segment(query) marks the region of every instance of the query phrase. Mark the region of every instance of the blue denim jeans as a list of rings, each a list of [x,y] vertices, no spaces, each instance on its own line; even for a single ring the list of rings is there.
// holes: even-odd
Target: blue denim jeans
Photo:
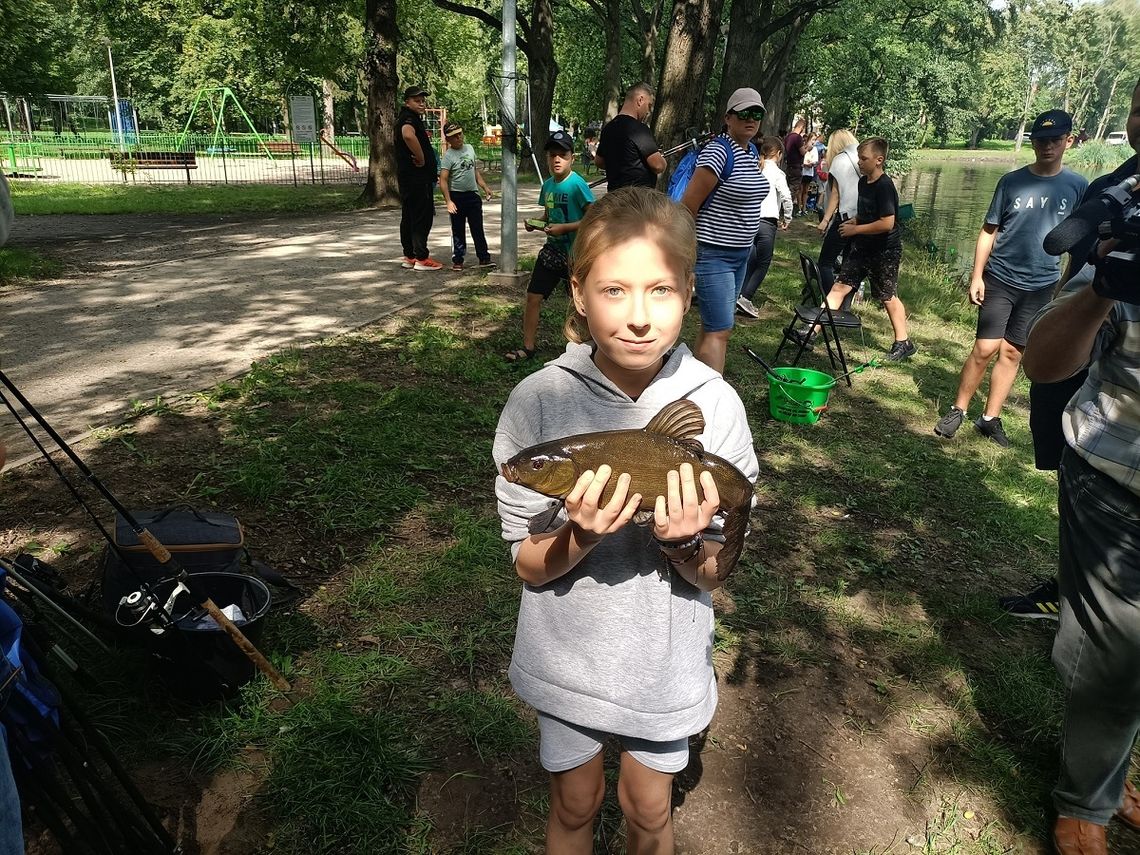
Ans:
[[[453,263],[462,264],[466,254],[466,229],[469,224],[476,255],[480,262],[488,262],[490,257],[484,230],[482,199],[478,192],[460,191],[451,191],[451,200],[456,204],[457,213],[449,215],[452,229]]]
[[[1140,724],[1140,497],[1097,470],[1067,446],[1063,453],[1059,476],[1059,579],[1061,602],[1060,622],[1051,655],[1064,687],[1064,717],[1059,781],[1052,793],[1059,814],[1106,825],[1121,803],[1131,753]]]
[[[734,326],[735,304],[741,293],[752,247],[724,247],[699,241],[695,271],[697,300],[703,331],[710,332],[729,330]]]
[[[2,724],[0,726],[0,855],[23,855],[24,846],[21,822],[20,803],[12,775],[9,759],[6,738]]]

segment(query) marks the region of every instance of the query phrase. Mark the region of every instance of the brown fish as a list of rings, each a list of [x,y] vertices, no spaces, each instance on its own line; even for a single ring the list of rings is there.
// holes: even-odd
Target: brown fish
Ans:
[[[544,495],[564,501],[583,472],[608,464],[614,473],[604,488],[600,503],[607,503],[615,491],[618,474],[629,473],[631,480],[627,495],[638,493],[643,497],[635,520],[643,525],[651,522],[657,495],[667,495],[667,474],[687,461],[693,468],[699,497],[704,499],[699,480],[703,470],[712,473],[719,496],[725,542],[717,557],[717,577],[723,581],[732,572],[741,554],[754,492],[752,483],[731,462],[705,451],[697,437],[704,429],[704,418],[698,406],[690,400],[682,399],[666,405],[643,429],[605,431],[575,435],[525,448],[501,466],[503,477],[509,482],[518,483]],[[561,505],[556,505],[532,521],[531,532],[546,530]]]

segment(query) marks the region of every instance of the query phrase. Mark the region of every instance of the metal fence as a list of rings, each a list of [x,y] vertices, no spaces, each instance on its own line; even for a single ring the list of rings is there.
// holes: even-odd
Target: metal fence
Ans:
[[[0,168],[8,177],[97,184],[125,183],[150,184],[223,184],[252,183],[301,185],[306,184],[363,183],[367,172],[369,144],[365,136],[322,137],[320,143],[294,143],[289,137],[247,134],[175,134],[144,131],[120,136],[109,133],[64,133],[0,134]],[[500,168],[500,148],[475,144],[480,167],[488,171]]]

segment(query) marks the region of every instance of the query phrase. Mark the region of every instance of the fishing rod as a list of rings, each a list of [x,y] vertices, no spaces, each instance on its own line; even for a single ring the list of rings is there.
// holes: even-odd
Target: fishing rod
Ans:
[[[793,385],[804,384],[805,380],[801,378],[793,380],[785,375],[779,374],[764,360],[747,346],[743,346],[745,353],[761,365],[769,376],[785,384]]]
[[[702,143],[716,135],[713,131],[698,135],[694,134],[691,138],[660,153],[667,158],[682,151],[690,149],[695,149]],[[588,184],[588,186],[592,188],[599,185],[603,182],[608,180],[608,176],[603,176]]]
[[[207,612],[238,648],[280,691],[291,692],[291,685],[230,619],[221,610],[195,579],[174,558],[168,549],[148,530],[133,515],[96,476],[65,440],[58,434],[1,369],[0,384],[4,386],[79,470],[85,479],[112,507],[126,522],[155,560],[170,572],[170,576],[183,586],[198,605]]]
[[[8,575],[28,591],[33,597],[38,598],[48,606],[51,611],[61,618],[70,626],[92,641],[105,652],[110,652],[110,648],[44,592],[35,584],[15,570],[14,565],[0,558],[0,574]]]

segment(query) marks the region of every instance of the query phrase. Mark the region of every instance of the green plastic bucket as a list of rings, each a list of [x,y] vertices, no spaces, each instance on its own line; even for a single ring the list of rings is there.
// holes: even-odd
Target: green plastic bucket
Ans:
[[[777,367],[775,373],[793,382],[785,382],[768,373],[770,414],[778,420],[798,424],[810,424],[819,421],[821,410],[826,407],[830,391],[836,385],[836,380],[828,374],[810,369],[790,367]]]

